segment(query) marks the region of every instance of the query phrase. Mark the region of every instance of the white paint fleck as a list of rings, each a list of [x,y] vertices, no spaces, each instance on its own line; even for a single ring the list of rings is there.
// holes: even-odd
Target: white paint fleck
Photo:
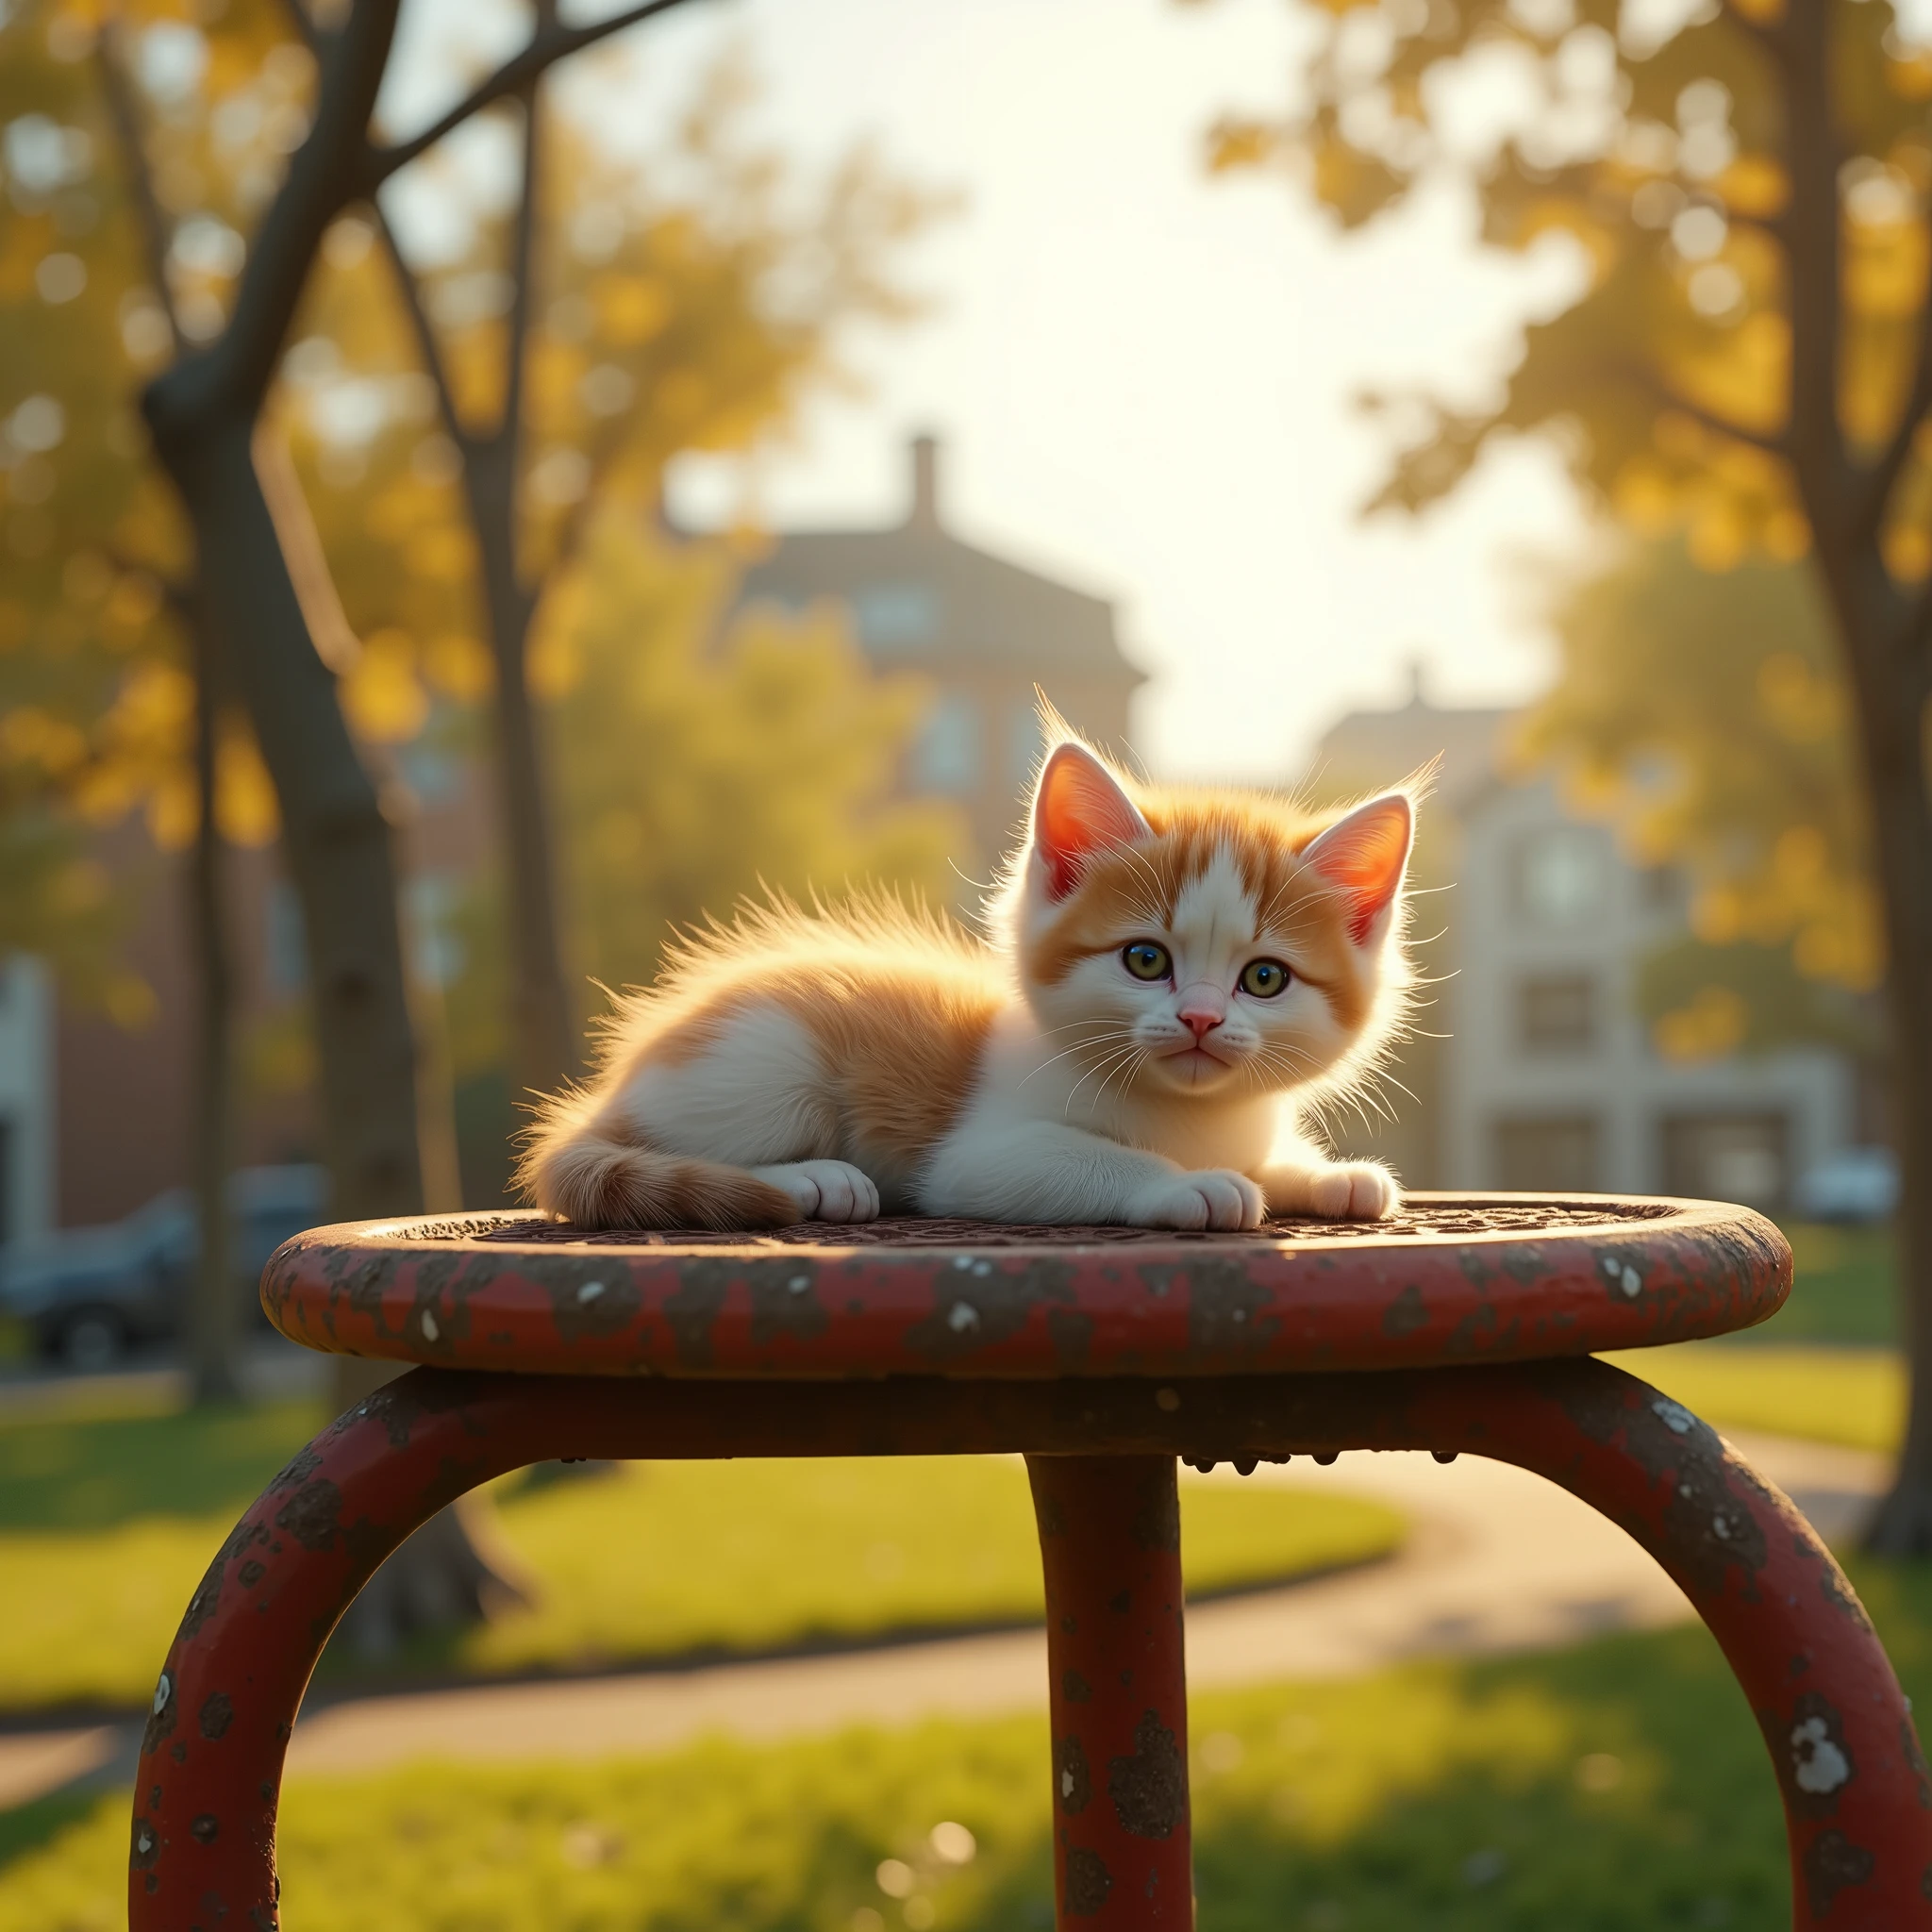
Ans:
[[[1728,1540],[1731,1534],[1731,1526],[1728,1519],[1723,1515],[1716,1515],[1712,1521],[1713,1533],[1721,1540]]]
[[[1674,1434],[1683,1435],[1692,1432],[1697,1424],[1697,1418],[1681,1405],[1667,1398],[1661,1398],[1651,1405],[1654,1411]]]
[[[606,1291],[606,1284],[600,1280],[593,1280],[584,1283],[578,1290],[576,1298],[580,1305],[587,1305],[598,1299]]]
[[[1607,1276],[1614,1282],[1618,1278],[1623,1265],[1613,1257],[1606,1256],[1601,1265]]]
[[[1635,1299],[1641,1294],[1642,1287],[1641,1278],[1634,1268],[1624,1264],[1622,1268],[1619,1279],[1620,1290],[1626,1298]]]
[[[984,1277],[990,1275],[992,1272],[992,1264],[985,1260],[980,1260],[973,1264],[973,1272],[975,1275]]]
[[[789,1292],[794,1295],[803,1294],[810,1289],[810,1276],[804,1274],[798,1274],[790,1278],[787,1285]]]
[[[173,1686],[170,1678],[164,1672],[158,1680],[152,1706],[152,1712],[157,1715],[164,1711],[172,1696]]]
[[[1061,1793],[1063,1797],[1071,1797],[1074,1788],[1074,1779],[1072,1772],[1063,1770],[1061,1774]]]
[[[947,1319],[949,1327],[954,1333],[958,1334],[977,1329],[980,1324],[979,1311],[972,1305],[964,1301],[955,1302]]]
[[[426,1340],[433,1342],[439,1339],[440,1329],[433,1313],[426,1308],[421,1313],[420,1324],[421,1331]]]
[[[141,1856],[145,1856],[154,1848],[155,1840],[152,1832],[143,1824],[139,1834],[137,1847]]]
[[[967,1270],[973,1266],[973,1260],[970,1256],[960,1255],[955,1257],[952,1265],[958,1270]]]
[[[1795,1726],[1790,1736],[1794,1758],[1794,1780],[1801,1790],[1814,1795],[1827,1794],[1842,1787],[1851,1777],[1851,1766],[1842,1749],[1829,1737],[1829,1727],[1824,1718],[1813,1716]]]

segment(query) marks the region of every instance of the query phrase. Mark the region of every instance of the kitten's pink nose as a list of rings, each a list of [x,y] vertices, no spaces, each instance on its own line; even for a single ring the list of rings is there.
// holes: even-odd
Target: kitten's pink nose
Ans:
[[[1208,988],[1188,989],[1177,1010],[1177,1017],[1191,1029],[1197,1041],[1224,1022],[1225,1015],[1225,1002]]]

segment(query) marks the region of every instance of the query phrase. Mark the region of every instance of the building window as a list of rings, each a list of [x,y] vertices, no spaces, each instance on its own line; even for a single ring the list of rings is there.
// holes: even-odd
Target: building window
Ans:
[[[938,630],[938,598],[931,587],[914,582],[895,582],[862,587],[852,599],[859,638],[868,651],[884,657],[920,651],[930,645]]]
[[[1607,848],[1604,833],[1588,826],[1557,825],[1536,832],[1522,841],[1516,852],[1514,895],[1517,911],[1533,924],[1547,926],[1571,926],[1586,922],[1600,907],[1608,884]]]
[[[1681,1115],[1666,1119],[1662,1126],[1665,1187],[1671,1194],[1736,1202],[1757,1208],[1773,1208],[1783,1204],[1789,1188],[1789,1123],[1782,1113]]]
[[[1521,1047],[1530,1053],[1587,1052],[1595,1041],[1595,983],[1586,973],[1532,975],[1521,981],[1518,991],[1518,1029]]]
[[[1503,1118],[1495,1126],[1496,1166],[1501,1188],[1553,1195],[1595,1191],[1599,1186],[1599,1125],[1594,1117],[1581,1115]]]
[[[978,786],[981,767],[981,726],[978,707],[970,699],[950,692],[938,698],[912,753],[912,774],[915,785],[922,791],[949,793],[970,792]]]

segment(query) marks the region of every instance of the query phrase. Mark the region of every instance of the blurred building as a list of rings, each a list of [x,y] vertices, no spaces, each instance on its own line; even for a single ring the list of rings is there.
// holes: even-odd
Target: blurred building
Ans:
[[[1502,758],[1511,713],[1430,705],[1418,680],[1406,706],[1345,716],[1321,741],[1311,781],[1321,795],[1349,795],[1397,780],[1441,754],[1438,788],[1421,814],[1414,928],[1428,986],[1418,1024],[1428,1031],[1406,1047],[1394,1074],[1417,1097],[1388,1089],[1395,1121],[1367,1137],[1417,1186],[1664,1192],[1739,1200],[1769,1209],[1786,1207],[1798,1176],[1857,1139],[1857,1078],[1844,1057],[1823,1048],[1681,1062],[1660,1055],[1636,1005],[1636,981],[1642,960],[1686,930],[1688,895],[1677,873],[1632,865],[1607,826],[1574,818],[1548,780],[1513,780]]]
[[[902,777],[906,791],[957,800],[971,823],[981,866],[1004,851],[1016,822],[1018,798],[1041,748],[1034,690],[1038,685],[1073,724],[1103,745],[1124,744],[1131,696],[1144,677],[1120,652],[1111,604],[970,545],[947,529],[941,514],[941,449],[936,438],[922,436],[911,441],[908,511],[902,522],[883,528],[787,532],[745,576],[740,602],[770,601],[795,612],[829,601],[848,608],[857,640],[876,671],[917,673],[931,682],[933,700]]]

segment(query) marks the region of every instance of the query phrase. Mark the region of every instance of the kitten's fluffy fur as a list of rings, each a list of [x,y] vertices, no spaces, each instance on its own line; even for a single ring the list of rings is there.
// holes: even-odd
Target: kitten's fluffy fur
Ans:
[[[1334,1161],[1307,1136],[1301,1109],[1358,1082],[1390,1038],[1407,999],[1401,887],[1413,832],[1411,799],[1397,791],[1326,824],[1271,798],[1147,788],[1067,738],[1046,758],[1031,802],[1030,835],[988,909],[989,944],[890,901],[808,917],[786,907],[751,912],[686,944],[655,989],[619,1003],[591,1084],[546,1102],[529,1137],[519,1181],[542,1210],[581,1225],[748,1228],[909,1212],[1006,1221],[1234,1229],[1256,1226],[1268,1211],[1375,1219],[1397,1205],[1395,1179],[1379,1164]],[[1257,997],[1274,978],[1256,961],[1287,967],[1284,990]]]

